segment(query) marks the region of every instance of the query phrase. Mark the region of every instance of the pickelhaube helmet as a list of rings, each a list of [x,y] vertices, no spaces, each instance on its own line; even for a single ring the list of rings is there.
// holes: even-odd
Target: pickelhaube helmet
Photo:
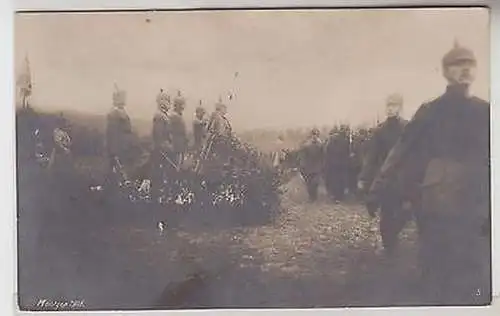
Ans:
[[[185,100],[183,96],[182,95],[180,90],[178,90],[177,93],[176,97],[174,99],[174,108],[183,108],[185,105]]]
[[[447,53],[443,56],[442,63],[443,67],[446,67],[454,64],[461,61],[470,61],[474,63],[476,62],[476,59],[474,54],[473,51],[459,44],[457,40],[454,43],[454,47]]]
[[[221,96],[219,96],[219,98],[216,104],[215,105],[215,109],[218,110],[224,109],[228,107],[227,106],[223,101]]]
[[[195,113],[200,114],[204,114],[206,113],[206,109],[202,106],[202,101],[200,100],[198,105],[195,110]]]
[[[170,98],[168,94],[163,91],[165,90],[161,89],[156,98],[157,105],[160,107],[164,107],[167,106],[167,108],[170,104]]]
[[[115,90],[113,93],[113,105],[116,106],[124,106],[126,102],[126,92],[123,90],[119,89],[117,85],[115,83]]]

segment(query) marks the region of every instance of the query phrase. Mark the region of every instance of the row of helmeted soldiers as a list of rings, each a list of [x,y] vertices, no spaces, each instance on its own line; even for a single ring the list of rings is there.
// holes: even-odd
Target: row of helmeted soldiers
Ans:
[[[318,128],[313,128],[298,151],[298,159],[299,167],[307,189],[310,201],[316,201],[321,180],[323,179],[327,192],[334,201],[339,202],[344,200],[347,192],[355,193],[373,179],[378,167],[382,164],[385,157],[401,133],[407,121],[400,116],[403,105],[403,97],[399,94],[392,94],[387,99],[386,107],[387,119],[371,131],[362,129],[355,133],[348,125],[341,125],[332,129],[325,140]]]
[[[161,183],[166,177],[166,173],[180,170],[189,155],[195,159],[201,159],[208,139],[215,136],[229,137],[232,133],[231,125],[226,117],[227,106],[220,97],[215,106],[215,110],[208,118],[206,109],[201,104],[196,108],[193,123],[193,143],[189,139],[184,115],[186,100],[179,90],[173,98],[162,89],[156,97],[157,110],[153,118],[151,135],[153,144],[149,159],[146,164],[148,174],[143,178],[151,179],[153,183]],[[113,95],[113,107],[107,116],[106,145],[109,162],[109,172],[106,185],[114,187],[117,181],[121,183],[130,181],[123,165],[129,146],[128,140],[132,130],[131,121],[125,109],[126,103],[126,92],[115,86],[115,91]],[[116,181],[112,185],[109,180]]]
[[[384,246],[388,254],[394,254],[397,244],[397,237],[411,213],[415,216],[419,235],[419,259],[423,292],[428,302],[434,304],[458,305],[467,304],[486,304],[491,302],[491,282],[490,159],[490,129],[489,102],[471,95],[470,86],[475,78],[477,60],[471,50],[457,43],[442,59],[442,73],[448,83],[445,93],[420,107],[408,123],[398,115],[403,99],[399,96],[391,96],[387,103],[387,119],[378,126],[370,140],[359,177],[358,188],[365,192],[365,204],[371,217],[380,212],[380,229]],[[316,196],[316,191],[325,157],[325,150],[318,131],[314,130],[301,149],[301,159],[300,170],[313,200]]]

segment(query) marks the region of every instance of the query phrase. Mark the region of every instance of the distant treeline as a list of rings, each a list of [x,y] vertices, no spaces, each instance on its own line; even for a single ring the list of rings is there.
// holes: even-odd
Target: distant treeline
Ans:
[[[105,139],[104,135],[106,126],[106,117],[103,115],[92,115],[75,112],[59,112],[53,113],[36,111],[37,120],[41,130],[51,131],[55,128],[57,118],[63,116],[69,124],[68,131],[72,139],[72,150],[75,155],[82,156],[95,156],[105,154]],[[274,150],[279,136],[284,139],[284,145],[290,149],[295,148],[308,136],[314,127],[309,127],[280,129],[261,129],[249,130],[239,133],[238,136],[245,141],[253,144],[261,150],[265,152]],[[151,145],[150,132],[151,124],[146,121],[132,121],[134,132],[133,138],[130,143],[130,150],[133,156],[140,155],[141,151],[150,149]],[[355,138],[364,130],[364,135],[369,134],[374,126],[366,127],[347,126]],[[331,125],[319,127],[323,139],[327,138],[331,130],[340,126]],[[45,138],[44,143],[52,143],[51,133],[43,133],[42,138]]]

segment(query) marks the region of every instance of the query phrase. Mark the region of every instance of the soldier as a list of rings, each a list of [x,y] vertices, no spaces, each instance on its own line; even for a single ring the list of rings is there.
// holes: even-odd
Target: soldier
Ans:
[[[345,196],[345,190],[348,186],[348,182],[350,157],[349,158],[350,150],[350,145],[348,131],[348,127],[344,126],[341,126],[334,129],[329,138],[326,148],[325,184],[330,197],[337,202],[343,200]]]
[[[170,116],[170,126],[169,131],[172,144],[172,160],[178,168],[180,167],[185,157],[188,147],[188,141],[186,125],[183,117],[183,113],[185,109],[185,100],[182,96],[180,91],[178,91],[177,95],[174,99],[173,106],[173,112]]]
[[[227,113],[227,105],[223,103],[221,98],[219,98],[219,102],[215,105],[215,110],[212,114],[209,123],[208,128],[209,134],[214,135],[221,136],[226,138],[230,138],[232,134],[232,129],[231,125],[226,117]]]
[[[285,150],[286,150],[284,139],[284,137],[281,133],[277,138],[271,157],[272,163],[273,168],[278,168],[283,160],[286,154]]]
[[[55,127],[52,132],[53,142],[54,146],[51,153],[48,167],[53,170],[54,178],[60,186],[66,187],[69,185],[74,185],[71,183],[72,177],[72,156],[71,149],[72,141],[68,132],[69,128],[69,124],[64,116],[61,114],[56,118]]]
[[[490,137],[489,103],[470,94],[470,88],[475,76],[476,60],[472,51],[455,43],[454,47],[442,59],[443,74],[449,83],[444,94],[430,102],[422,105],[408,124],[399,140],[391,151],[371,186],[369,204],[380,204],[390,182],[403,186],[405,193],[411,195],[418,194],[420,201],[418,219],[420,234],[420,260],[425,288],[424,292],[434,304],[487,304],[491,302],[490,229],[490,206],[489,149]]]
[[[310,136],[306,140],[301,147],[299,153],[299,169],[306,184],[309,197],[310,202],[317,201],[318,189],[324,165],[324,153],[323,142],[320,137],[320,131],[315,127],[311,132]]]
[[[126,100],[126,96],[125,91],[121,91],[116,86],[113,95],[113,107],[107,116],[106,137],[106,141],[109,167],[107,181],[111,181],[112,177],[118,180],[118,184],[128,181],[126,173],[123,167],[123,163],[126,159],[128,149],[132,133],[132,128],[130,118],[125,110]]]
[[[403,105],[403,97],[398,94],[392,94],[387,98],[386,107],[387,118],[384,122],[379,124],[374,133],[372,138],[369,143],[361,172],[358,179],[358,189],[362,192],[371,185],[373,178],[384,162],[389,152],[393,147],[402,133],[407,121],[403,119],[400,115]],[[380,231],[384,248],[391,255],[397,246],[399,232],[401,231],[407,219],[402,209],[403,202],[399,193],[393,187],[381,201],[380,210]],[[368,211],[371,217],[375,216],[376,209],[369,208]]]
[[[207,133],[208,122],[205,116],[207,111],[201,106],[201,100],[200,102],[200,106],[197,107],[195,111],[195,116],[193,122],[193,127],[194,145],[195,151],[199,151],[202,147]]]
[[[170,122],[170,112],[169,114],[171,100],[169,96],[161,89],[156,99],[157,105],[157,111],[154,116],[152,129],[153,149],[151,156],[151,160],[150,164],[152,185],[154,188],[159,190],[162,186],[166,175],[165,173],[166,169],[171,167],[170,160],[165,154],[173,150],[170,134],[170,130],[169,126]]]

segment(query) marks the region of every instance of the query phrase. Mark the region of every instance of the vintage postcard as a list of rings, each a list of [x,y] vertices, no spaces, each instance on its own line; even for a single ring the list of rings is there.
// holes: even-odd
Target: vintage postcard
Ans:
[[[462,305],[490,305],[491,289],[489,11],[484,8],[427,9],[203,10],[138,12],[18,13],[15,18],[15,51],[18,218],[18,306],[25,311],[65,311],[227,308],[313,308]]]

